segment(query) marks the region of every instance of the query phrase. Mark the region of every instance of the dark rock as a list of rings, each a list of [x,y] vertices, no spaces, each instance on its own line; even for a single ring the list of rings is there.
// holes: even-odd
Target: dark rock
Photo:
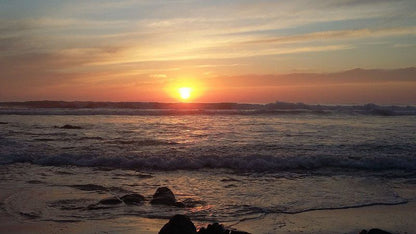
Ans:
[[[233,230],[229,233],[232,234],[250,234],[250,233],[242,231]]]
[[[391,233],[380,229],[374,228],[372,229],[368,230],[370,231],[363,230],[358,234],[391,234]]]
[[[173,193],[169,188],[165,187],[161,187],[159,188],[158,188],[154,195],[150,203],[153,204],[174,205],[176,204],[176,199]]]
[[[27,183],[32,184],[42,184],[46,183],[38,180],[30,180],[28,181],[27,182]]]
[[[207,228],[201,228],[198,233],[201,234],[250,234],[250,233],[242,231],[235,230],[231,230],[225,229],[223,225],[218,223],[208,224]]]
[[[391,233],[380,229],[374,228],[376,229],[370,229],[368,233],[369,234],[393,234]]]
[[[139,178],[144,178],[142,179],[148,178],[152,178],[153,176],[149,174],[137,174],[136,176]]]
[[[69,185],[67,186],[71,187],[84,191],[105,191],[109,190],[107,188],[100,185],[90,184],[81,184],[77,185]]]
[[[96,167],[92,169],[95,171],[111,171],[115,170],[115,168],[107,167]]]
[[[223,225],[222,225],[218,223],[208,224],[207,228],[201,228],[198,233],[203,234],[229,234],[229,230],[226,230]]]
[[[125,204],[132,205],[138,204],[145,200],[145,197],[139,194],[135,193],[131,194],[128,194],[121,197],[120,198]]]
[[[0,122],[0,124],[9,124],[6,122]]]
[[[68,129],[82,129],[82,127],[78,126],[76,126],[67,124],[60,127],[56,127],[55,125],[55,128]]]
[[[122,199],[121,201],[120,199],[116,197],[113,197],[109,198],[103,199],[99,201],[99,204],[108,205],[114,205],[122,203]]]
[[[243,231],[231,230],[225,229],[223,225],[218,223],[208,224],[207,228],[203,227],[197,232],[195,227],[191,220],[187,216],[183,215],[176,215],[171,218],[167,224],[165,224],[159,232],[159,234],[186,234],[190,233],[195,234],[193,233],[206,234],[251,234]]]
[[[184,203],[182,202],[175,202],[174,206],[178,207],[179,208],[185,208],[186,207]]]
[[[165,224],[159,232],[159,234],[196,234],[196,227],[188,217],[184,215],[176,215],[171,218],[167,224]]]

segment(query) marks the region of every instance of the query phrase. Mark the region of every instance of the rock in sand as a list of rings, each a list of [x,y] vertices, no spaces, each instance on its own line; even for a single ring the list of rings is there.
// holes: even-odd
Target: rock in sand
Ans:
[[[128,194],[121,197],[119,198],[126,204],[131,205],[135,205],[140,203],[145,200],[145,197],[141,195],[136,193],[131,193],[133,194]]]
[[[159,234],[196,234],[196,227],[188,217],[184,215],[176,215],[171,218],[167,224],[165,224],[159,232]]]
[[[223,225],[218,223],[209,224],[206,228],[202,228],[197,232],[195,227],[191,220],[187,216],[183,215],[176,215],[171,218],[167,224],[165,224],[159,232],[159,234],[193,234],[197,233],[201,234],[251,234],[243,231],[231,230],[225,229]]]
[[[111,198],[106,198],[99,201],[98,203],[104,205],[116,205],[122,203],[122,200],[118,199],[120,198],[114,197],[109,197]]]
[[[60,127],[56,127],[55,125],[55,128],[68,129],[83,129],[79,126],[76,126],[67,124]]]
[[[198,233],[203,234],[229,234],[229,231],[225,229],[223,225],[221,225],[218,223],[208,224],[207,228],[201,228]]]
[[[165,187],[159,187],[153,196],[153,197],[150,203],[153,204],[171,205],[175,205],[176,203],[176,199],[173,193],[169,188]]]
[[[370,231],[363,230],[358,234],[393,234],[391,233],[377,228],[373,228],[373,229],[368,230]]]

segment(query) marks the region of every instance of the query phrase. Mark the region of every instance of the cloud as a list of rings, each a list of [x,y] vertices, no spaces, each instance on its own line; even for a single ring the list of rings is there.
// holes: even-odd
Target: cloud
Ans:
[[[411,83],[416,86],[416,67],[412,67],[408,68],[386,70],[380,69],[374,69],[370,70],[364,69],[356,69],[339,72],[329,73],[296,73],[284,74],[262,75],[225,76],[218,77],[224,86],[232,85],[233,87],[244,86],[254,87],[269,86],[318,86],[356,84],[364,85],[369,84],[376,85],[374,84],[403,83]]]
[[[396,4],[400,2],[403,2],[403,0],[340,0],[336,1],[328,1],[328,5],[334,7],[339,7],[354,6],[371,5],[371,6],[389,3],[392,4]]]
[[[165,74],[151,74],[150,77],[153,78],[167,78],[167,75]]]
[[[393,47],[396,48],[404,48],[413,47],[416,45],[414,44],[410,44],[412,43],[406,44],[398,43],[400,44],[394,44]]]
[[[415,19],[415,2],[406,0],[396,1],[347,0],[339,1],[320,0],[266,1],[165,1],[161,0],[151,1],[139,0],[116,1],[104,0],[99,4],[87,1],[76,0],[72,1],[61,1],[51,4],[29,1],[24,6],[17,1],[7,1],[0,10],[0,65],[2,85],[13,86],[18,90],[24,82],[40,87],[60,84],[112,82],[116,84],[141,79],[145,82],[164,78],[163,74],[172,79],[182,73],[231,75],[253,73],[262,74],[298,69],[334,70],[355,67],[396,67],[413,65],[415,60],[414,46],[408,46],[416,34],[416,28],[412,23]],[[402,54],[405,46],[408,53]]]
[[[259,39],[243,42],[243,44],[271,44],[294,43],[307,41],[340,39],[344,40],[354,38],[382,37],[398,36],[403,35],[416,35],[416,27],[399,27],[397,28],[368,29],[346,30],[340,30],[317,32],[312,33],[297,35],[283,36],[263,39]]]

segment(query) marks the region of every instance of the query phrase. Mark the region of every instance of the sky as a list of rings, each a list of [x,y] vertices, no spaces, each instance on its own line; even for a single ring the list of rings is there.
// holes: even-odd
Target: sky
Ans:
[[[227,0],[127,0],[123,1],[97,0],[0,0],[0,101],[54,100],[113,101],[142,101],[175,102],[181,101],[177,90],[182,87],[192,87],[190,102],[231,102],[264,103],[278,101],[331,104],[340,103],[416,104],[416,67],[416,0],[317,0],[265,1]]]

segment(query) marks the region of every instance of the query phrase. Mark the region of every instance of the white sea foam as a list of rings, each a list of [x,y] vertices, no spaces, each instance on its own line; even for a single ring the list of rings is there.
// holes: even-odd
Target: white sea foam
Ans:
[[[242,157],[228,156],[217,156],[207,155],[187,157],[151,156],[153,157],[124,157],[120,155],[117,157],[110,157],[95,155],[78,155],[65,154],[61,155],[47,156],[40,155],[36,156],[32,155],[18,155],[10,156],[0,155],[1,160],[0,164],[7,164],[19,162],[25,162],[43,165],[62,166],[71,165],[93,167],[109,167],[129,169],[172,170],[192,170],[208,168],[217,169],[230,169],[240,171],[269,172],[276,172],[298,170],[336,169],[379,170],[416,170],[416,161],[409,157],[403,157],[399,158],[393,157],[375,157],[358,159],[344,158],[336,158],[329,156],[309,156],[287,157],[259,156],[248,156]]]
[[[170,170],[192,170],[205,168],[230,169],[238,171],[275,172],[293,170],[313,170],[330,168],[368,170],[416,170],[416,153],[414,116],[384,117],[361,115],[356,116],[300,115],[295,118],[291,116],[239,115],[229,115],[185,116],[177,115],[155,116],[141,116],[99,115],[95,116],[55,115],[30,116],[22,115],[0,115],[0,120],[7,123],[0,128],[0,164],[9,164],[19,162],[59,166],[70,165],[90,167],[98,166],[133,169]],[[101,111],[86,109],[69,110],[69,113],[78,112]],[[69,130],[59,126],[73,126]],[[43,112],[45,108],[33,110]],[[103,111],[125,111],[124,109]],[[146,110],[127,110],[133,112]],[[166,110],[156,110],[160,113]]]

